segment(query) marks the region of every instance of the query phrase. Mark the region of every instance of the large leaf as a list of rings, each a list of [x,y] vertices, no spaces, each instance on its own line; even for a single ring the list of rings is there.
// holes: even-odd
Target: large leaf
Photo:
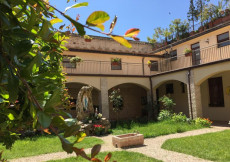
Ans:
[[[86,34],[85,33],[84,26],[83,26],[79,23],[71,18],[67,15],[62,15],[67,19],[73,24],[74,24],[74,25],[76,28],[78,32],[78,34],[82,36]]]
[[[62,145],[63,150],[67,152],[68,153],[72,153],[74,151],[73,148],[73,144],[71,143],[61,135],[57,136],[60,138]]]
[[[50,126],[51,122],[51,117],[47,114],[41,111],[38,111],[37,116],[38,114],[38,120],[42,127],[44,128],[48,128]]]
[[[72,148],[74,152],[75,152],[77,156],[81,156],[86,159],[90,161],[92,160],[86,155],[86,154],[83,149],[79,149],[75,147]]]
[[[63,117],[61,116],[55,116],[52,120],[51,124],[55,127],[56,127],[60,130],[64,130],[68,127],[65,122]]]
[[[67,128],[66,129],[64,133],[64,136],[65,138],[68,137],[75,135],[80,129],[80,126],[78,125],[73,125]]]
[[[63,20],[58,18],[57,18],[50,20],[50,23],[53,25],[54,24],[63,22]]]
[[[43,39],[47,39],[50,33],[49,26],[50,28],[51,23],[49,21],[45,20],[43,20],[42,27],[39,33],[39,37],[40,35]]]
[[[98,144],[94,146],[91,151],[91,158],[93,158],[99,153],[101,149],[101,145]]]
[[[117,20],[117,16],[115,16],[113,21],[110,26],[110,32],[111,34],[116,24]]]
[[[112,155],[111,153],[108,153],[104,159],[104,162],[107,162],[111,159]]]
[[[78,143],[82,141],[86,136],[86,134],[82,132],[79,132],[76,137],[78,139],[73,143]]]
[[[8,79],[8,85],[9,97],[9,101],[12,103],[14,103],[17,98],[18,94],[19,83],[19,79],[17,78],[16,77],[13,73],[9,72]]]
[[[81,2],[83,3],[78,3],[68,7],[65,9],[65,12],[70,9],[73,8],[77,8],[81,7],[88,6],[88,2]]]
[[[135,28],[131,28],[133,29],[129,29],[127,32],[126,30],[125,37],[135,37],[139,34],[140,30],[141,29]]]
[[[120,36],[113,36],[111,35],[112,40],[113,39],[122,45],[128,48],[132,48],[132,46],[124,37]]]
[[[90,26],[97,26],[98,24],[102,24],[110,19],[109,15],[105,12],[103,11],[96,11],[92,13],[87,19],[86,23]]]
[[[51,100],[48,100],[45,106],[45,110],[47,108],[53,107],[51,108],[54,108],[59,105],[60,105],[61,101],[61,94],[60,96],[61,92],[61,89],[56,89],[52,95],[50,99]]]

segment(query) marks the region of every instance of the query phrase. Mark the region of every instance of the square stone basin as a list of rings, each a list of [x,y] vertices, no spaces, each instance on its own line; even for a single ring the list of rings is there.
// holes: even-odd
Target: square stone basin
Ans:
[[[113,146],[118,148],[131,146],[138,145],[143,145],[144,143],[144,138],[143,134],[131,133],[129,134],[124,134],[116,136],[113,136],[112,139]]]

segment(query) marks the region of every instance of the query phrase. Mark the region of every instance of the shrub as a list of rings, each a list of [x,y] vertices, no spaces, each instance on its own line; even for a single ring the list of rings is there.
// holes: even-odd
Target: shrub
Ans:
[[[159,114],[158,119],[159,121],[168,120],[172,119],[172,115],[173,115],[171,111],[169,110],[161,110]]]
[[[211,121],[207,118],[208,119],[204,118],[196,118],[195,120],[195,124],[198,125],[200,125],[206,127],[210,127],[212,123],[212,121]]]
[[[161,101],[164,107],[165,108],[169,110],[172,110],[172,107],[176,105],[173,100],[174,99],[172,99],[169,97],[165,95],[159,99],[160,103]]]
[[[187,122],[187,118],[186,115],[181,112],[177,114],[175,113],[173,114],[172,119],[174,122]]]

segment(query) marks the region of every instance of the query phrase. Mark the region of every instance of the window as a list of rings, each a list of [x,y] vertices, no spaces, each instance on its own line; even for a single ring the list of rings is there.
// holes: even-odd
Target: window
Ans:
[[[221,34],[217,36],[217,38],[218,48],[223,47],[229,45],[230,45],[229,36],[229,32],[228,32]]]
[[[63,67],[66,68],[76,68],[76,63],[71,63],[69,58],[66,56],[67,57],[63,57]]]
[[[150,71],[158,71],[158,61],[156,61],[150,60],[151,64]]]
[[[216,78],[212,78],[208,79],[209,89],[210,104],[208,105],[211,107],[224,107],[224,97],[223,90],[222,77],[218,77]]]
[[[112,58],[111,63],[111,70],[122,70],[122,66],[121,59],[119,58]]]
[[[166,84],[166,94],[173,94],[174,92],[173,84]]]
[[[177,60],[177,50],[172,51],[170,53],[171,61],[173,61]]]

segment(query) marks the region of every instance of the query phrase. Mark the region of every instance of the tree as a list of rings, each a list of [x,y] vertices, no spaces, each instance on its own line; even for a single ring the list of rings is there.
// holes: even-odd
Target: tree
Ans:
[[[207,4],[207,2],[211,1],[209,0],[197,0],[196,3],[196,7],[197,15],[200,20],[202,27],[203,25],[203,20],[202,22],[203,18],[203,15],[204,9]]]
[[[58,136],[62,144],[62,148],[68,153],[74,152],[78,155],[80,155],[89,160],[93,159],[96,154],[100,151],[100,144],[93,147],[91,157],[87,157],[84,150],[76,148],[74,144],[81,141],[85,134],[80,131],[80,127],[71,116],[58,108],[60,106],[65,106],[69,96],[64,88],[65,77],[63,73],[61,64],[63,51],[66,50],[65,43],[69,36],[70,31],[62,32],[64,25],[61,25],[59,29],[54,29],[52,25],[63,21],[56,16],[54,12],[58,12],[71,22],[79,35],[85,35],[85,28],[98,32],[110,37],[126,47],[131,48],[131,44],[124,37],[129,37],[137,40],[136,36],[141,31],[135,27],[127,31],[124,36],[120,36],[112,34],[117,18],[115,17],[111,24],[109,33],[103,33],[103,23],[109,20],[109,15],[103,11],[96,11],[91,14],[84,25],[76,21],[66,14],[66,11],[70,9],[89,5],[86,2],[78,3],[66,8],[64,13],[48,3],[48,0],[28,0],[24,1],[16,0],[1,0],[0,4],[0,95],[0,140],[7,148],[11,148],[13,143],[19,136],[21,131],[29,129],[39,129],[47,133],[52,132]],[[65,138],[71,136],[76,136],[76,141],[72,143]],[[67,123],[64,119],[64,117],[72,121]],[[94,29],[94,27],[98,27],[101,31]],[[107,159],[110,159],[111,155],[107,155]]]
[[[110,102],[111,102],[113,106],[113,110],[117,115],[117,122],[118,120],[118,116],[120,111],[122,110],[123,106],[123,98],[120,93],[120,89],[114,89],[109,96]]]
[[[190,22],[192,22],[193,32],[194,30],[195,22],[198,21],[197,11],[194,5],[194,1],[192,0],[190,0],[190,5],[189,10],[187,14],[187,17]]]

